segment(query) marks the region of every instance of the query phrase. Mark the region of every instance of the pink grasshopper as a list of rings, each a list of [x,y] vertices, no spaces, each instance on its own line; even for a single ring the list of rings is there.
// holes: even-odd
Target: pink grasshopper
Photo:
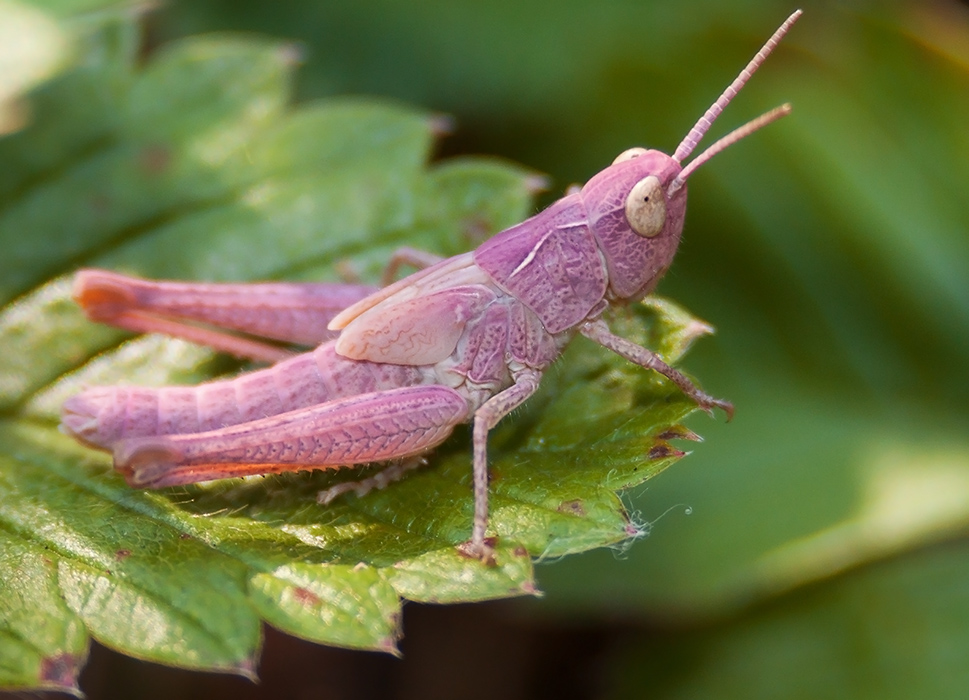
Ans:
[[[405,249],[390,266],[406,262],[425,268],[382,289],[361,286],[294,284],[222,285],[155,283],[90,269],[78,273],[74,295],[91,318],[141,332],[155,331],[188,338],[231,353],[277,363],[265,369],[195,387],[136,388],[94,387],[68,400],[63,407],[63,430],[86,444],[113,452],[115,467],[133,487],[157,488],[222,478],[400,460],[396,470],[442,442],[458,424],[473,421],[474,516],[470,541],[461,546],[466,554],[489,560],[487,439],[490,429],[535,392],[543,373],[578,332],[636,364],[663,374],[704,410],[722,409],[731,417],[733,405],[706,394],[651,351],[611,333],[601,316],[610,304],[627,304],[649,294],[672,262],[683,229],[688,177],[702,164],[735,142],[791,111],[788,105],[776,108],[722,138],[688,164],[682,165],[711,125],[796,21],[800,10],[789,17],[685,137],[672,157],[655,150],[630,148],[586,184],[537,215],[493,237],[476,250],[445,260]],[[187,323],[183,319],[292,343],[321,344],[314,351],[292,356],[271,345]]]

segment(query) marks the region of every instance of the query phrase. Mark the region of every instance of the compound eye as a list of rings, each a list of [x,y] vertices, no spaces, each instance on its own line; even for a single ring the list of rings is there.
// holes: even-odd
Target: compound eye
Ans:
[[[666,216],[666,202],[659,178],[655,176],[648,176],[637,183],[632,189],[627,197],[625,205],[625,214],[631,228],[638,234],[644,237],[654,237],[662,231]]]
[[[634,147],[624,151],[615,158],[612,164],[614,165],[623,162],[636,158],[647,152],[647,149],[640,147]]]

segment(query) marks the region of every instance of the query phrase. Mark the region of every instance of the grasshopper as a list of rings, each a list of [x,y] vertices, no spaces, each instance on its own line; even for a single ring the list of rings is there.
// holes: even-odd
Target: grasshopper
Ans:
[[[683,166],[712,123],[798,19],[800,11],[791,14],[670,155],[637,147],[621,153],[609,167],[535,216],[492,237],[477,249],[445,260],[404,248],[390,262],[386,280],[404,263],[423,269],[383,288],[335,284],[287,284],[221,285],[147,281],[98,270],[83,270],[76,275],[74,296],[90,318],[139,332],[165,332],[246,357],[275,363],[265,369],[193,387],[92,387],[64,402],[61,428],[87,445],[113,452],[114,465],[132,487],[157,488],[230,477],[396,461],[381,478],[355,485],[365,489],[392,479],[449,436],[456,425],[472,421],[474,514],[470,540],[459,547],[464,554],[490,561],[494,540],[486,537],[488,522],[487,436],[499,421],[536,392],[543,373],[578,333],[633,362],[664,375],[707,413],[720,408],[731,418],[733,405],[706,394],[653,352],[612,333],[601,317],[609,305],[636,302],[652,291],[673,260],[683,230],[688,178],[699,166],[730,145],[791,111],[785,104],[736,129]],[[230,334],[232,330],[285,342],[318,345],[314,351],[293,355],[273,345]],[[320,494],[326,502],[340,491]]]

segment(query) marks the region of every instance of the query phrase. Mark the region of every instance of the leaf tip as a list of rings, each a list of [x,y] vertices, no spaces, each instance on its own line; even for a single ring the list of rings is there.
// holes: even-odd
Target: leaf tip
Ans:
[[[297,67],[301,65],[305,62],[307,51],[305,46],[300,42],[291,41],[280,46],[278,50],[277,55],[282,64],[288,67]]]
[[[42,658],[40,668],[39,678],[41,686],[56,688],[61,691],[71,693],[79,697],[81,693],[77,685],[78,671],[86,658],[82,656],[65,652]]]
[[[241,661],[237,664],[233,666],[228,670],[236,674],[241,676],[254,683],[258,683],[259,679],[257,669],[259,652],[257,650],[253,655]]]
[[[714,326],[704,321],[697,319],[693,319],[685,325],[683,333],[686,339],[692,341],[706,335],[712,335],[716,332]]]
[[[686,440],[696,442],[703,442],[703,438],[693,431],[681,425],[674,425],[653,436],[657,441],[666,441],[675,439]]]
[[[527,174],[524,179],[524,187],[527,193],[531,195],[536,195],[546,191],[550,188],[550,181],[548,177],[538,174]]]
[[[447,114],[439,113],[430,115],[427,119],[428,126],[432,135],[436,138],[440,138],[451,134],[455,129],[455,121],[453,117]]]
[[[402,655],[398,647],[397,642],[398,641],[396,636],[390,636],[382,638],[378,641],[375,647],[375,650],[389,654],[397,658],[402,658]]]

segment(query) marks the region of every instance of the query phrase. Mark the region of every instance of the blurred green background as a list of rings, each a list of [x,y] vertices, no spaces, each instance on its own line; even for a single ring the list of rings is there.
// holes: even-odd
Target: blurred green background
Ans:
[[[698,344],[686,363],[708,391],[734,400],[738,414],[731,424],[696,416],[690,425],[707,439],[689,458],[627,498],[631,509],[654,524],[649,537],[622,551],[602,551],[540,566],[541,600],[452,608],[407,607],[402,661],[320,648],[269,634],[260,688],[235,679],[161,670],[100,651],[95,653],[85,686],[91,696],[166,693],[273,697],[273,692],[324,696],[457,697],[760,698],[959,698],[969,696],[969,313],[969,8],[964,2],[804,2],[804,18],[715,126],[714,137],[784,101],[794,104],[793,115],[717,157],[691,179],[690,207],[680,254],[659,290],[718,327],[717,335]],[[381,94],[452,116],[456,127],[439,154],[488,153],[511,159],[550,175],[552,199],[572,182],[583,182],[631,145],[671,150],[794,5],[773,0],[665,2],[494,1],[168,2],[145,17],[149,49],[189,33],[241,30],[294,39],[303,53],[296,94],[302,99],[338,94]]]

